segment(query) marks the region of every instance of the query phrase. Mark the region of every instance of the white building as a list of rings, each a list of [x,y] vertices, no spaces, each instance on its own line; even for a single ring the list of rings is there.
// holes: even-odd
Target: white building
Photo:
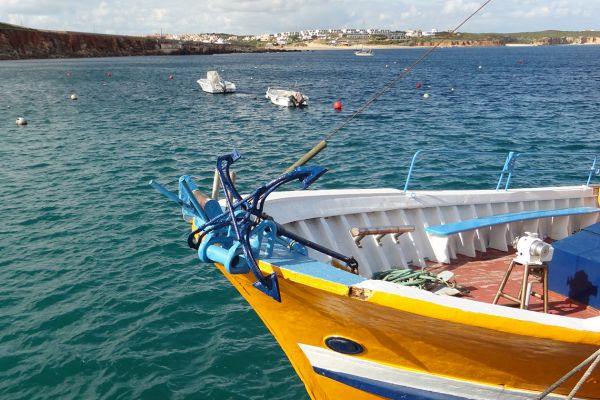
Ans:
[[[427,37],[436,36],[438,32],[436,28],[433,28],[429,31],[422,32],[422,36]]]

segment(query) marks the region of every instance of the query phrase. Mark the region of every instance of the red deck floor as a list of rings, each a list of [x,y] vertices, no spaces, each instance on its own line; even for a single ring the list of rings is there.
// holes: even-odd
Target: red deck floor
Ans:
[[[431,264],[426,269],[432,272],[440,272],[444,270],[452,271],[455,275],[455,279],[458,284],[468,289],[470,293],[463,296],[479,301],[488,303],[492,302],[510,262],[515,255],[510,248],[509,253],[490,249],[485,253],[478,253],[476,258],[460,256],[450,264]],[[600,311],[590,306],[585,305],[554,292],[550,292],[548,298],[549,313],[579,318],[586,318],[600,316]],[[523,267],[516,265],[513,269],[512,273],[506,286],[504,292],[517,297],[523,276]],[[532,296],[529,303],[529,310],[544,312],[542,300]],[[498,303],[518,308],[517,304],[501,297]],[[533,284],[533,291],[542,292],[541,284]],[[549,274],[553,273],[549,269]]]

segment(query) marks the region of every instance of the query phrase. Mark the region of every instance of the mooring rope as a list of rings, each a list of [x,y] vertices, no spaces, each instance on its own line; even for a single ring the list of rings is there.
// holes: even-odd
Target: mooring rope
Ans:
[[[575,386],[567,398],[569,400],[573,398],[583,385],[589,376],[593,371],[596,367],[600,360],[600,349],[595,352],[585,360],[575,367],[557,381],[550,386],[542,393],[537,397],[536,396],[535,400],[542,400],[578,372],[582,369],[588,364],[592,363],[588,369],[581,378]]]
[[[591,374],[595,369],[600,361],[600,355],[598,355],[587,370],[586,371],[568,395],[567,400],[571,400],[576,395],[583,385],[587,380]]]
[[[402,72],[389,81],[381,90],[377,92],[340,124],[334,128],[316,145],[286,170],[288,173],[296,167],[304,164],[315,156],[327,146],[327,141],[329,140],[352,121],[356,117],[363,112],[375,101],[390,89],[394,87],[397,82],[406,76],[418,65],[423,61],[434,51],[441,45],[447,41],[454,33],[493,0],[486,0],[482,5],[473,12],[452,30],[448,32],[448,37],[438,42],[430,48],[420,57],[408,67],[404,68]]]

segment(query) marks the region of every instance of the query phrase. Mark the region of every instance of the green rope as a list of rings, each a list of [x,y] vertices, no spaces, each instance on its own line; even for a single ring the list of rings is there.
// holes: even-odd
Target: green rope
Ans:
[[[372,279],[386,281],[398,284],[403,286],[418,287],[419,289],[432,290],[441,285],[445,285],[457,289],[463,294],[467,294],[469,291],[465,288],[457,285],[455,281],[445,281],[434,274],[430,272],[422,270],[400,269],[390,269],[388,270],[380,271],[373,274]]]
[[[391,269],[388,270],[377,272],[373,274],[373,279],[387,281],[406,286],[414,286],[428,290],[429,288],[441,283],[445,284],[445,282],[428,271],[416,271],[409,269]]]

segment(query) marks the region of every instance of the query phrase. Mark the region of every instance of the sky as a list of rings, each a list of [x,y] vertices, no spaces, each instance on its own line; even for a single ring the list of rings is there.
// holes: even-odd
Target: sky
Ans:
[[[485,0],[181,0],[177,1],[163,0],[0,0],[0,21],[39,29],[62,30],[115,34],[144,35],[155,33],[203,33],[212,32],[238,34],[255,34],[312,29],[345,28],[377,28],[397,30],[419,29],[424,30],[436,29],[445,30],[452,29],[482,4]],[[600,30],[600,0],[494,0],[460,30],[464,32],[512,32],[535,31],[550,29],[563,30]]]

